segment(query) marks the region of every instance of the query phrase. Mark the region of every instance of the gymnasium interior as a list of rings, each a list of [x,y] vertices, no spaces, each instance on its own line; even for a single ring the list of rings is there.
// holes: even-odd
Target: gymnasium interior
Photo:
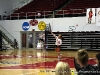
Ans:
[[[55,50],[55,43],[56,39],[53,36],[50,31],[52,31],[57,37],[60,33],[61,34],[63,38],[61,47],[60,48],[60,52],[62,56],[61,55],[60,61],[68,63],[70,67],[71,71],[71,75],[78,75],[78,74],[75,68],[74,61],[75,56],[76,58],[77,52],[78,50],[83,49],[87,50],[89,57],[88,64],[95,65],[96,63],[96,54],[100,52],[100,0],[0,0],[0,75],[55,75],[55,69],[56,65],[59,61],[58,60],[58,55],[56,51]],[[36,49],[39,37],[39,35],[41,35],[44,34],[45,40],[45,48],[41,50]],[[91,8],[93,12],[92,18],[90,19],[89,15],[88,15]]]

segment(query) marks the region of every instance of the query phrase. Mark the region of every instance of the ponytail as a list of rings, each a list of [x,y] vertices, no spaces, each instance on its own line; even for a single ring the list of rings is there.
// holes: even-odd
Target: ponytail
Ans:
[[[88,61],[89,56],[88,55],[87,51],[83,49],[79,50],[78,51],[78,58],[81,62],[82,64],[86,65]]]
[[[64,39],[60,33],[59,36],[60,34],[60,39],[63,40],[64,40]]]
[[[61,37],[62,40],[64,40],[64,37]]]

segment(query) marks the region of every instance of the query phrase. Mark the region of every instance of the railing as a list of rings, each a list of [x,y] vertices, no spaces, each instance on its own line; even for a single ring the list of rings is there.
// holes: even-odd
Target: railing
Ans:
[[[7,12],[1,15],[0,19],[3,20],[4,20],[8,17],[6,16],[9,16],[10,13],[12,13],[17,10],[24,6],[33,1],[34,0],[23,0],[21,1],[15,5],[13,6],[14,7],[6,10]]]
[[[13,14],[11,14],[10,15],[6,17],[6,19],[12,20],[12,19],[35,19],[35,18],[56,18],[56,17],[68,17],[69,16],[69,17],[74,17],[76,15],[78,16],[79,15],[79,16],[83,16],[83,14],[85,14],[84,16],[86,15],[86,9],[69,9],[69,10],[55,10],[55,11],[20,12],[20,13],[13,13]],[[70,16],[69,16],[70,15]]]
[[[0,25],[0,29],[2,32],[2,34],[8,43],[13,44],[14,39],[15,39],[4,27]]]

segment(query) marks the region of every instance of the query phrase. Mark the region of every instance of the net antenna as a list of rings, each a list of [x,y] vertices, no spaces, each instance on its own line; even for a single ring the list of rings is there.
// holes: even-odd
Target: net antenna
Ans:
[[[53,23],[52,21],[51,29],[53,32]]]
[[[51,23],[47,24],[46,25],[45,31],[46,31],[50,32],[51,30],[51,25],[50,24]]]

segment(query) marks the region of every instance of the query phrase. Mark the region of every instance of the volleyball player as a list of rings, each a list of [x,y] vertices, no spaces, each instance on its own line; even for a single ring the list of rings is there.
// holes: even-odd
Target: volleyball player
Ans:
[[[45,51],[42,49],[45,49],[45,45],[44,47],[45,41],[45,34],[41,33],[43,34],[39,34],[38,37],[38,41],[36,49],[37,50]]]
[[[62,54],[58,53],[60,52],[60,48],[62,44],[62,35],[60,33],[57,37],[51,30],[51,34],[56,38],[55,46],[55,50],[58,54],[58,62],[61,58]]]

